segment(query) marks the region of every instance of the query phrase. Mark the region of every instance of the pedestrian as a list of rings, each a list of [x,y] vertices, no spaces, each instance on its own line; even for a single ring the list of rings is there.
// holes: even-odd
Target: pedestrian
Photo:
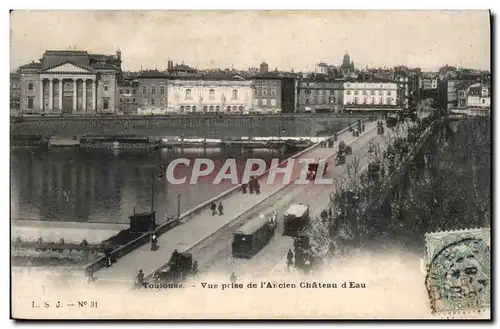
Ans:
[[[255,182],[255,190],[256,194],[260,194],[260,185],[258,181],[256,179]]]
[[[221,202],[220,202],[218,207],[219,215],[222,216],[223,214],[223,206]]]
[[[247,189],[248,185],[247,183],[243,183],[242,186],[242,190],[243,194],[246,194],[247,193]]]
[[[287,254],[287,268],[288,272],[290,270],[290,266],[294,265],[293,264],[293,253],[290,248]]]
[[[136,287],[138,287],[138,288],[142,286],[143,286],[144,280],[144,274],[142,270],[143,269],[140,269],[136,277]]]
[[[212,215],[215,216],[217,212],[217,208],[215,202],[212,202],[210,208],[212,211]]]
[[[192,274],[194,275],[198,273],[198,262],[196,261],[194,261],[192,268]]]
[[[237,278],[234,272],[233,272],[230,277],[230,280],[232,284],[235,284],[237,280]]]
[[[152,251],[156,251],[158,248],[157,242],[157,238],[156,234],[154,234],[152,235],[151,244],[151,249]]]
[[[105,255],[105,263],[106,267],[110,267],[112,265],[111,256],[111,252],[110,248],[106,248],[104,251]]]

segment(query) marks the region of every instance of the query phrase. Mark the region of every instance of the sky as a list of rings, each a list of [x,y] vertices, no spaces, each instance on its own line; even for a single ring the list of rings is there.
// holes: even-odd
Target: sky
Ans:
[[[155,69],[166,69],[168,60],[200,68],[233,68],[244,69],[257,66],[265,60],[271,69],[303,71],[313,69],[315,64],[319,62],[340,66],[343,55],[348,51],[357,68],[372,67],[391,67],[402,65],[431,70],[447,65],[490,70],[490,24],[488,11],[12,11],[10,19],[10,70],[40,58],[45,50],[86,50],[92,53],[114,54],[118,48],[122,51],[123,70]]]

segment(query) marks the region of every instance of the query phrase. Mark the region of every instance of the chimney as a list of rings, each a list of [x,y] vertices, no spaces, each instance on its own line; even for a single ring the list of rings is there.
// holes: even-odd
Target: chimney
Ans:
[[[121,51],[119,48],[116,52],[116,56],[118,60],[121,60]]]
[[[173,68],[173,61],[168,61],[168,70],[172,70]]]

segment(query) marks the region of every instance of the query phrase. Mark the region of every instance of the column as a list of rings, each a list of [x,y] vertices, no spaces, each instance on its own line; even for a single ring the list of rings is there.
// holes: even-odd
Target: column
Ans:
[[[93,79],[92,82],[92,100],[93,108],[94,112],[97,112],[96,96],[97,90],[97,84],[95,79]]]
[[[77,108],[77,79],[73,79],[73,112],[76,112]]]
[[[53,78],[50,78],[49,81],[49,110],[53,111]]]
[[[59,110],[62,114],[62,107],[63,91],[63,82],[62,78],[59,78],[59,100],[58,98],[59,106]]]
[[[86,92],[86,79],[84,79],[83,82],[83,94],[82,107],[83,111],[86,111],[86,101],[87,97]]]
[[[40,111],[43,112],[44,108],[43,90],[43,77],[40,82]]]

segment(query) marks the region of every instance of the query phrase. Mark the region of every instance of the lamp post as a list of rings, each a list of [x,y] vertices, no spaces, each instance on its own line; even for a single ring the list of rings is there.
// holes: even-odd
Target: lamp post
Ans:
[[[180,219],[180,210],[181,194],[179,193],[177,193],[177,218]]]
[[[349,111],[348,114],[348,123],[350,133],[352,131],[351,120],[351,115],[352,111]]]

